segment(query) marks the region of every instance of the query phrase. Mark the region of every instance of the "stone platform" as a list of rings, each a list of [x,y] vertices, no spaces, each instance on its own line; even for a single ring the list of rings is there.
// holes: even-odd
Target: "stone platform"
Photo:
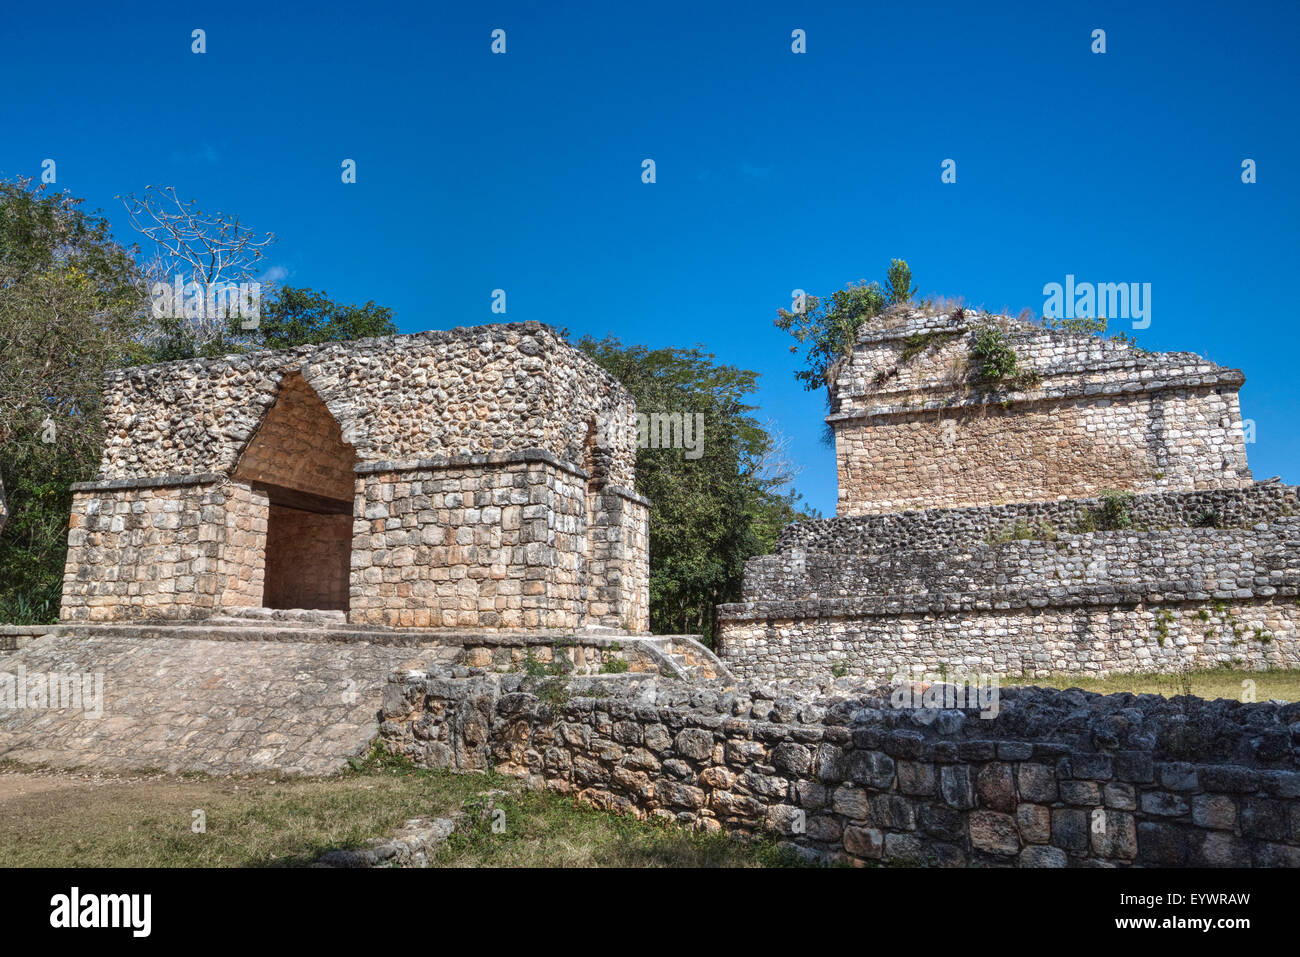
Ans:
[[[227,773],[266,772],[328,774],[344,769],[348,758],[365,752],[378,732],[382,688],[393,671],[447,667],[562,675],[636,674],[692,681],[731,678],[725,666],[693,636],[636,637],[612,631],[456,632],[357,626],[300,614],[216,617],[209,622],[49,626],[45,628],[0,626],[0,759],[55,766]],[[30,699],[39,677],[51,675],[71,682],[82,698],[40,701]]]
[[[21,649],[0,654],[0,759],[62,767],[92,766],[99,769],[151,769],[216,773],[279,772],[323,775],[343,770],[349,757],[365,752],[376,735],[382,688],[392,670],[453,657],[456,649],[397,647],[358,642],[340,644],[306,641],[234,641],[187,637],[68,637],[53,634],[30,639]],[[29,682],[46,673],[92,675],[86,687],[102,676],[102,716],[94,717],[83,708],[8,708],[2,682],[22,676]]]

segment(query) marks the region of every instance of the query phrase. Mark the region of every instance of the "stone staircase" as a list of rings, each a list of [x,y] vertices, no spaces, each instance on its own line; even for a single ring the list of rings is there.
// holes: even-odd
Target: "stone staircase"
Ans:
[[[643,640],[660,651],[676,674],[667,675],[686,681],[723,680],[728,682],[735,681],[735,677],[723,662],[700,641],[702,636],[688,635],[670,635],[666,636],[653,636]]]

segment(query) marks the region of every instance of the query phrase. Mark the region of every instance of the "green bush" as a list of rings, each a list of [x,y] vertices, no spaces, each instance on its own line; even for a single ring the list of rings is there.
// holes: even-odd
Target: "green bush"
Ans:
[[[976,361],[975,380],[982,384],[993,384],[1013,378],[1017,375],[1017,357],[1015,351],[1009,344],[1005,333],[997,325],[987,324],[977,328],[970,352]]]
[[[1132,493],[1115,490],[1103,490],[1099,496],[1101,504],[1097,518],[1097,527],[1102,530],[1119,530],[1132,528],[1134,524],[1131,511],[1135,497]]]

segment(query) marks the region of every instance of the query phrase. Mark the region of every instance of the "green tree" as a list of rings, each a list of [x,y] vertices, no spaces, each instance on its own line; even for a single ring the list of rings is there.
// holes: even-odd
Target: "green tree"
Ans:
[[[636,486],[650,501],[650,573],[651,627],[659,633],[701,632],[710,643],[715,630],[715,605],[740,598],[744,563],[748,558],[771,551],[781,527],[807,516],[791,486],[794,472],[785,456],[782,441],[753,417],[754,407],[749,400],[756,390],[758,373],[717,363],[714,356],[697,347],[653,349],[639,345],[627,346],[612,336],[600,341],[585,336],[576,345],[624,384],[635,397],[639,414],[703,414],[703,444],[698,458],[688,458],[682,448],[639,448]]]
[[[795,376],[808,392],[826,387],[829,406],[832,385],[842,359],[851,353],[859,328],[867,321],[880,315],[888,304],[885,292],[878,283],[863,280],[836,291],[828,298],[808,295],[801,311],[778,310],[777,327],[791,334],[798,342],[790,347],[791,353],[798,353],[801,346],[806,347],[805,368],[796,371]]]
[[[802,308],[793,311],[779,308],[775,325],[798,340],[789,350],[796,354],[805,346],[804,367],[794,374],[808,392],[826,388],[828,408],[832,404],[834,382],[842,361],[851,354],[859,330],[863,324],[881,315],[888,309],[909,304],[916,293],[910,268],[904,260],[893,259],[887,273],[887,284],[883,287],[878,283],[861,280],[833,293],[830,297],[807,296]]]
[[[66,194],[52,193],[23,179],[0,183],[0,473],[6,489],[10,517],[0,532],[0,621],[48,622],[56,616],[63,571],[71,483],[94,474],[102,447],[102,379],[107,369],[139,360],[143,354],[136,341],[143,320],[142,287],[133,253],[114,242],[105,219],[81,209],[82,201]]]
[[[302,345],[397,334],[391,308],[377,306],[371,301],[362,306],[340,304],[329,299],[325,293],[304,288],[280,287],[273,298],[261,304],[261,316],[257,328],[244,332],[257,348],[279,349]]]
[[[893,259],[887,273],[887,282],[886,287],[889,304],[894,305],[910,303],[917,293],[917,288],[911,284],[912,276],[910,268],[905,261],[898,259]]]

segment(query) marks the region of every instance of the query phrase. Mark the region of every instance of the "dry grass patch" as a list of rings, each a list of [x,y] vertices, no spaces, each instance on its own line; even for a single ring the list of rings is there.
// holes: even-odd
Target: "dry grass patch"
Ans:
[[[373,757],[360,768],[332,778],[213,777],[154,773],[110,775],[30,769],[0,762],[0,867],[173,867],[304,866],[329,850],[363,846],[372,839],[391,836],[407,818],[453,816],[489,788],[505,791],[495,801],[504,813],[501,834],[494,831],[491,819],[471,812],[431,863],[454,867],[604,867],[608,866],[721,867],[779,866],[799,862],[769,842],[744,843],[721,835],[704,835],[607,814],[553,793],[521,792],[517,783],[494,776],[418,770]],[[206,813],[206,832],[193,832],[194,810]]]

